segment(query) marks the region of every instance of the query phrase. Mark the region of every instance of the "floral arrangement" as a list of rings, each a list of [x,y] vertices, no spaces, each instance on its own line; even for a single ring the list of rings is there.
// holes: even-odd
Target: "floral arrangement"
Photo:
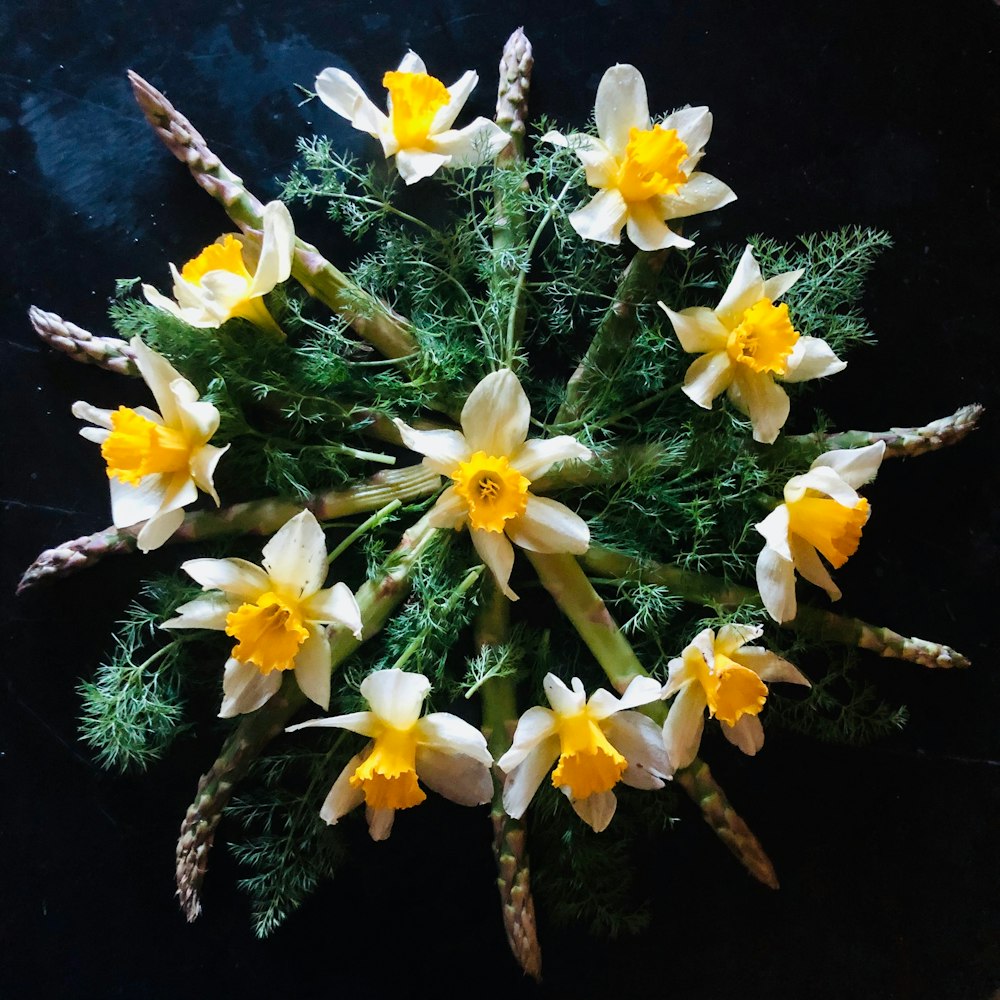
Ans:
[[[716,754],[762,750],[764,722],[830,739],[868,740],[904,722],[903,710],[882,702],[864,676],[868,652],[931,668],[969,665],[955,650],[830,610],[842,595],[831,574],[858,552],[871,507],[860,493],[886,461],[955,443],[977,425],[976,405],[922,427],[836,432],[827,428],[797,384],[837,375],[853,348],[873,339],[857,305],[866,273],[889,237],[861,228],[806,236],[790,246],[759,236],[738,247],[705,247],[687,221],[735,199],[729,185],[700,169],[713,125],[705,106],[651,117],[643,75],[633,66],[611,66],[597,87],[593,130],[564,134],[545,121],[529,136],[530,43],[518,30],[503,48],[496,118],[455,127],[478,78],[473,70],[446,87],[412,51],[384,77],[385,111],[343,70],[325,69],[314,82],[317,100],[379,143],[368,163],[338,153],[325,138],[307,138],[280,200],[263,205],[159,91],[132,73],[134,95],[157,135],[238,227],[171,272],[171,290],[121,281],[110,314],[118,336],[97,336],[36,307],[30,317],[41,338],[73,358],[146,383],[156,408],[73,406],[107,468],[113,526],[44,552],[22,577],[27,589],[110,557],[184,542],[192,554],[171,573],[149,578],[94,678],[83,683],[82,735],[109,769],[145,769],[189,723],[191,693],[209,687],[230,730],[185,816],[176,852],[180,907],[195,920],[219,820],[245,868],[259,934],[271,933],[342,860],[359,806],[372,839],[406,835],[429,792],[491,813],[503,916],[512,952],[529,975],[541,974],[531,875],[551,912],[611,932],[637,923],[622,862],[643,838],[662,835],[690,801],[753,877],[776,889],[775,868],[704,762]],[[293,206],[319,204],[365,251],[346,274],[295,234]],[[783,433],[793,407],[812,416],[810,434]],[[426,215],[410,188],[435,188]]]

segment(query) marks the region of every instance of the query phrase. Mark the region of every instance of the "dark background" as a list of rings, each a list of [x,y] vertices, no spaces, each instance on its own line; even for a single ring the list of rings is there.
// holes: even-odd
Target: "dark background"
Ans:
[[[187,993],[227,997],[467,994],[628,995],[641,988],[680,998],[983,998],[1000,988],[997,828],[1000,799],[997,660],[997,349],[996,64],[1000,8],[989,2],[825,4],[700,2],[450,3],[446,4],[129,2],[0,4],[0,221],[3,415],[3,660],[0,669],[0,859],[0,997],[165,998]],[[491,114],[500,46],[521,23],[536,46],[533,108],[581,127],[604,68],[620,60],[644,71],[653,109],[707,102],[716,116],[705,168],[731,184],[741,200],[700,225],[704,238],[738,242],[755,231],[781,237],[855,222],[887,229],[897,242],[876,267],[864,306],[881,341],[814,394],[837,428],[920,424],[976,400],[991,406],[981,432],[954,451],[886,465],[870,493],[875,513],[858,556],[840,573],[845,610],[909,633],[952,643],[975,661],[963,675],[865,659],[884,696],[909,704],[913,722],[902,734],[858,750],[773,733],[758,759],[717,752],[710,764],[768,850],[783,882],[777,894],[753,884],[691,810],[651,860],[646,880],[656,899],[654,925],[642,937],[606,943],[541,918],[546,980],[539,992],[508,957],[498,912],[485,814],[431,800],[384,845],[358,844],[352,863],[266,943],[254,940],[237,870],[222,846],[216,849],[200,921],[186,926],[172,898],[174,837],[185,808],[221,737],[210,725],[186,737],[143,778],[118,778],[98,770],[76,738],[77,684],[104,656],[111,626],[151,564],[174,565],[182,552],[114,561],[21,599],[12,597],[17,575],[40,550],[108,523],[104,470],[68,410],[74,399],[138,402],[142,388],[49,352],[34,340],[24,313],[32,302],[101,333],[114,278],[137,275],[166,288],[168,260],[182,262],[229,227],[222,213],[157,142],[134,106],[123,73],[131,66],[164,90],[254,191],[267,199],[294,158],[294,137],[313,128],[368,156],[377,146],[292,88],[331,64],[347,69],[377,96],[381,76],[411,45],[446,83],[473,66],[482,79],[467,112]],[[296,210],[298,230],[343,262],[351,250],[320,218]]]

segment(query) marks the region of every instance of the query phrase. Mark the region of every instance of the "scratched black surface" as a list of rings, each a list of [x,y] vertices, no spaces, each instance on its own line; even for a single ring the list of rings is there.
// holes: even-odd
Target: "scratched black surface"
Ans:
[[[0,697],[0,859],[0,997],[165,998],[191,992],[220,997],[471,994],[624,995],[641,988],[680,998],[985,998],[1000,987],[997,827],[1000,816],[997,656],[997,274],[996,136],[998,7],[985,0],[954,0],[950,4],[641,3],[581,0],[571,7],[519,2],[336,3],[44,2],[0,4],[0,254],[4,615]],[[733,243],[760,230],[778,236],[857,222],[888,228],[897,242],[875,271],[865,305],[881,340],[815,395],[837,427],[922,423],[973,400],[993,405],[982,432],[955,451],[886,466],[871,493],[875,512],[860,553],[842,572],[846,608],[910,633],[946,640],[973,657],[975,668],[959,677],[870,660],[866,665],[884,693],[910,704],[913,724],[900,735],[859,751],[774,734],[757,760],[719,754],[710,763],[774,859],[784,886],[774,894],[751,883],[692,812],[648,863],[656,919],[644,936],[605,944],[541,916],[546,985],[524,981],[507,955],[494,893],[486,816],[432,801],[382,845],[360,844],[352,864],[267,943],[256,942],[226,848],[216,849],[201,921],[187,927],[171,899],[176,825],[220,737],[208,725],[140,779],[104,775],[75,740],[76,684],[103,655],[111,624],[151,562],[173,565],[176,551],[106,565],[15,601],[15,577],[39,550],[107,523],[106,479],[68,411],[72,400],[137,401],[138,388],[50,353],[35,343],[24,315],[31,302],[99,331],[114,278],[138,275],[163,285],[167,260],[183,260],[226,228],[224,217],[158,144],[133,106],[123,72],[132,66],[165,90],[260,195],[272,196],[299,134],[316,128],[360,152],[373,152],[362,136],[293,90],[327,65],[343,66],[375,90],[381,73],[411,45],[446,80],[473,66],[482,76],[471,110],[490,114],[497,54],[509,31],[522,22],[536,46],[535,109],[581,124],[605,66],[632,61],[647,75],[653,107],[707,102],[716,115],[707,164],[741,196],[702,231]],[[318,218],[297,214],[301,231],[343,261],[351,249]]]

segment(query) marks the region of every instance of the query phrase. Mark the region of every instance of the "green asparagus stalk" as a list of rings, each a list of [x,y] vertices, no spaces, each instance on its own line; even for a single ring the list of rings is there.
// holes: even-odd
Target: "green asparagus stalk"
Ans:
[[[305,501],[267,499],[238,504],[219,510],[206,510],[187,513],[182,524],[168,542],[200,541],[226,535],[270,535],[294,515],[307,508],[323,523],[380,508],[395,499],[407,502],[432,494],[440,487],[440,477],[421,464],[400,469],[386,469],[348,489],[317,494]],[[110,527],[99,532],[74,539],[41,553],[21,577],[16,593],[21,593],[35,586],[79,571],[95,564],[107,555],[127,554],[136,551],[136,539],[142,523],[122,529]]]

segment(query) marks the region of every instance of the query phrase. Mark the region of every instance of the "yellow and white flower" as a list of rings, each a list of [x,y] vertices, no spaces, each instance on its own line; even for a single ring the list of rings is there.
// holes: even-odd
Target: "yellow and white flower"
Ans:
[[[881,441],[863,448],[831,451],[818,457],[806,473],[790,479],[784,488],[784,501],[755,527],[766,543],[757,560],[756,573],[758,588],[765,607],[772,618],[781,623],[796,616],[795,572],[826,591],[832,600],[840,600],[841,594],[820,558],[820,554],[835,568],[841,567],[859,546],[862,530],[870,515],[869,502],[857,494],[856,489],[874,478],[884,456],[885,444]]]
[[[301,692],[324,709],[329,707],[331,668],[330,648],[326,625],[345,628],[360,639],[362,626],[360,611],[353,593],[343,582],[323,589],[328,570],[325,536],[314,515],[308,509],[294,516],[274,534],[263,548],[263,567],[239,558],[188,560],[181,567],[209,593],[177,608],[177,616],[164,623],[163,627],[223,630],[237,641],[225,666],[220,717],[226,718],[255,711],[279,689],[284,671],[292,669]]]
[[[711,410],[713,400],[725,390],[734,406],[750,417],[755,441],[772,444],[790,414],[787,393],[773,381],[799,382],[834,374],[847,367],[821,338],[801,336],[793,327],[787,304],[775,304],[804,273],[802,269],[763,279],[751,246],[747,246],[725,293],[716,308],[694,307],[675,312],[660,301],[685,352],[701,354],[687,370],[682,391],[700,407]]]
[[[80,400],[73,404],[72,414],[97,426],[80,429],[81,436],[101,445],[101,452],[107,464],[114,527],[124,528],[145,522],[137,537],[138,548],[145,553],[159,547],[178,529],[184,518],[183,508],[196,500],[199,489],[211,496],[218,507],[220,501],[213,484],[215,468],[229,446],[218,447],[207,444],[218,428],[221,415],[210,402],[200,400],[197,388],[172,367],[167,360],[136,337],[131,342],[139,372],[152,392],[160,413],[143,406],[132,408],[121,406],[116,410],[102,409]]]
[[[229,233],[202,250],[198,256],[187,262],[180,272],[171,262],[174,302],[149,285],[142,286],[146,300],[196,328],[217,328],[231,318],[238,317],[246,319],[262,329],[284,336],[263,302],[263,297],[290,276],[295,243],[293,222],[285,205],[278,200],[265,205],[263,213],[263,233],[259,255],[253,275],[249,272],[244,256],[244,246],[240,237]]]
[[[620,781],[636,789],[660,789],[673,772],[658,726],[646,716],[630,709],[658,700],[661,686],[650,677],[635,677],[620,698],[600,688],[587,699],[582,682],[573,677],[571,689],[550,672],[544,679],[544,689],[552,709],[536,706],[527,710],[518,721],[511,748],[496,762],[506,774],[503,792],[504,809],[510,816],[520,819],[551,766],[558,761],[551,780],[571,801],[574,811],[597,832],[604,830],[613,818],[617,803],[613,788]]]
[[[590,459],[591,451],[567,434],[547,440],[526,440],[530,418],[530,404],[516,375],[507,368],[487,375],[468,396],[460,416],[462,430],[419,431],[396,419],[405,446],[425,456],[422,464],[452,479],[454,484],[445,489],[431,512],[431,524],[459,530],[468,524],[474,546],[507,598],[518,600],[508,585],[514,558],[511,542],[534,552],[583,554],[589,546],[589,529],[583,520],[559,502],[530,494],[528,487],[554,464],[569,459]]]
[[[619,245],[623,226],[635,246],[646,252],[671,247],[690,247],[694,243],[672,231],[665,222],[720,208],[737,198],[729,187],[711,175],[695,170],[711,132],[713,118],[707,107],[681,108],[657,124],[651,124],[645,82],[635,66],[618,64],[605,71],[596,94],[595,115],[598,135],[547,133],[542,139],[574,150],[585,168],[587,184],[600,191],[587,205],[571,214],[568,220],[581,238]]]
[[[670,660],[668,681],[662,692],[662,698],[674,697],[663,726],[663,741],[674,769],[686,768],[695,758],[701,741],[706,706],[710,717],[718,718],[725,738],[749,755],[754,755],[764,744],[764,732],[758,717],[768,694],[766,682],[780,681],[810,686],[808,680],[794,665],[762,647],[747,645],[764,632],[760,626],[724,625],[717,634],[707,627],[683,651],[681,657]]]
[[[509,135],[493,122],[481,116],[462,129],[451,128],[478,81],[478,74],[469,70],[449,88],[427,73],[423,60],[411,51],[403,59],[396,71],[385,72],[382,83],[388,92],[388,114],[384,113],[369,99],[356,81],[341,69],[327,68],[316,79],[316,91],[323,103],[336,113],[351,122],[354,128],[379,139],[386,159],[395,155],[398,172],[408,185],[431,175],[441,167],[473,165],[492,159],[510,140]]]
[[[491,757],[483,733],[450,713],[434,713],[421,717],[422,705],[431,685],[425,676],[393,668],[372,672],[361,682],[360,691],[372,710],[313,720],[287,728],[289,732],[309,727],[329,727],[345,729],[371,738],[366,747],[349,761],[334,784],[321,809],[321,818],[331,825],[364,801],[370,835],[375,840],[385,840],[391,832],[395,811],[420,804],[426,797],[417,780],[457,804],[472,806],[488,803],[492,797]]]

